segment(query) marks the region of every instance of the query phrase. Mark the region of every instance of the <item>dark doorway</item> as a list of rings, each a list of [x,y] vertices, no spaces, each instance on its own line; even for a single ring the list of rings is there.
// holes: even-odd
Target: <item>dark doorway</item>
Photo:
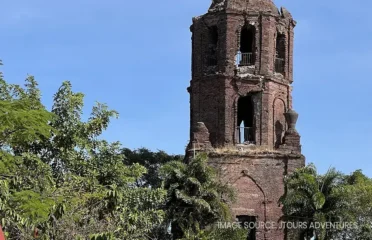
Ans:
[[[238,100],[237,127],[239,134],[239,143],[254,143],[255,141],[255,137],[254,116],[254,106],[253,101],[251,96],[245,96],[247,97],[242,97]]]
[[[282,143],[283,134],[284,130],[284,127],[282,123],[281,123],[278,119],[275,123],[274,129],[276,138],[275,144],[275,148],[279,148],[279,147]]]
[[[242,228],[246,229],[248,231],[247,236],[247,240],[256,240],[256,223],[257,225],[256,217],[252,216],[244,215],[240,216],[237,216],[237,218]]]
[[[243,27],[241,32],[240,51],[243,53],[253,53],[254,48],[255,36],[254,27],[250,26],[249,27],[245,26],[246,27]]]
[[[249,25],[250,26],[244,26],[242,29],[240,39],[240,55],[241,53],[240,65],[246,66],[253,65],[254,65],[255,61],[254,52],[255,54],[255,29],[253,26]]]
[[[285,51],[286,53],[285,46],[285,35],[280,33],[277,34],[276,45],[276,52],[275,67],[275,71],[279,73],[284,73],[285,65],[285,58],[286,56]]]
[[[278,58],[284,59],[285,57],[285,35],[280,33],[277,34],[276,45],[276,54]]]
[[[209,31],[209,36],[210,44],[215,45],[217,45],[218,41],[218,28],[215,26],[214,26],[210,28]]]
[[[218,28],[215,26],[214,26],[209,29],[209,37],[208,35],[209,40],[208,53],[208,60],[207,65],[209,66],[213,66],[217,65],[217,55],[218,37]]]

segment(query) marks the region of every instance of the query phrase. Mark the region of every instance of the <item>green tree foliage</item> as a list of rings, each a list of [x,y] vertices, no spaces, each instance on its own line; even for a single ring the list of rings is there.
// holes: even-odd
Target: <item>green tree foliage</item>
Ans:
[[[20,86],[6,83],[0,74],[0,132],[2,133],[0,136],[0,147],[6,148],[9,147],[16,151],[20,151],[31,143],[50,136],[51,126],[47,125],[52,119],[52,114],[46,110],[40,102],[40,93],[37,88],[37,84],[32,76],[29,76],[26,80],[25,88],[21,88]]]
[[[109,125],[112,118],[118,117],[118,113],[108,108],[105,104],[97,103],[93,108],[87,121],[83,121],[84,94],[73,92],[71,82],[63,82],[54,97],[54,102],[51,112],[47,111],[41,102],[41,94],[36,81],[32,76],[27,77],[25,86],[7,84],[1,75],[0,85],[0,220],[4,230],[10,240],[42,239],[46,240],[85,239],[99,240],[128,239],[171,239],[169,232],[170,223],[177,227],[181,227],[194,239],[207,235],[211,239],[218,239],[218,232],[205,228],[227,215],[227,207],[220,197],[226,193],[226,188],[217,182],[214,173],[203,156],[195,159],[189,166],[181,162],[182,156],[169,155],[162,151],[152,152],[146,149],[130,150],[122,147],[119,142],[109,143],[99,137]]]
[[[286,182],[287,191],[280,201],[284,204],[284,211],[287,217],[286,220],[291,221],[306,222],[307,228],[302,233],[302,237],[309,239],[314,236],[318,240],[328,239],[372,239],[371,225],[372,221],[371,215],[372,203],[372,180],[363,175],[361,171],[357,171],[350,175],[344,175],[338,172],[334,169],[330,169],[325,175],[318,174],[315,165],[311,164],[304,168],[299,169],[291,175],[287,177]],[[332,223],[336,226],[337,222],[339,227],[326,227],[325,223]],[[316,223],[321,224],[316,227]]]
[[[222,228],[218,228],[218,226],[214,225],[214,226],[209,228],[205,230],[201,230],[200,228],[196,229],[196,232],[190,229],[185,231],[182,240],[227,240],[225,239],[234,240],[247,240],[247,238],[248,230],[243,228],[228,228],[224,229]]]
[[[343,187],[341,195],[342,199],[346,202],[347,207],[352,215],[356,224],[356,228],[349,229],[345,229],[342,231],[340,231],[338,237],[344,239],[354,239],[363,240],[372,239],[372,180],[363,174],[361,170],[358,170],[346,177],[345,184]]]
[[[127,165],[131,165],[136,163],[142,165],[147,169],[147,173],[143,175],[143,177],[137,182],[138,186],[160,187],[163,181],[162,177],[160,175],[160,168],[167,163],[174,161],[182,161],[184,156],[178,155],[169,155],[163,151],[153,152],[145,148],[142,148],[135,150],[126,149],[123,150],[123,153],[126,157],[124,161]]]
[[[326,232],[325,228],[317,228],[313,227],[315,223],[338,222],[342,216],[348,215],[344,212],[342,212],[343,203],[338,195],[338,190],[342,181],[343,177],[340,173],[333,169],[331,169],[324,175],[318,175],[315,166],[311,164],[305,168],[299,169],[286,179],[287,192],[282,201],[284,205],[284,213],[288,216],[290,221],[297,220],[301,222],[307,222],[308,230],[303,234],[310,238],[315,235],[317,239],[326,239]]]
[[[163,224],[165,216],[163,206],[166,196],[166,190],[154,187],[152,188],[138,187],[136,183],[147,173],[147,169],[137,163],[126,164],[124,150],[119,142],[109,143],[99,138],[101,134],[108,126],[111,119],[117,117],[117,112],[109,109],[105,104],[97,103],[93,108],[88,121],[82,121],[83,93],[73,93],[70,82],[64,82],[54,97],[52,112],[47,111],[40,101],[40,92],[33,77],[29,76],[24,87],[8,84],[1,76],[0,83],[0,214],[1,224],[9,239],[41,239],[147,239],[157,233],[157,228]]]
[[[165,180],[165,187],[168,191],[168,195],[166,204],[167,214],[167,220],[171,223],[173,236],[177,239],[197,235],[206,229],[206,227],[214,224],[219,220],[229,220],[229,214],[227,202],[222,199],[230,200],[234,198],[232,192],[227,186],[221,184],[217,179],[214,169],[207,164],[207,157],[204,155],[199,155],[188,164],[180,162],[171,162],[165,165],[162,169],[163,176]]]

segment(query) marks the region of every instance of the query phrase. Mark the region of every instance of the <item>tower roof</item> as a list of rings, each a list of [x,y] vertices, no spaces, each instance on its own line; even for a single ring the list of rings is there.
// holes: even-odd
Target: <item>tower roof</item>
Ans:
[[[210,12],[214,12],[228,10],[240,11],[244,11],[265,12],[270,13],[275,15],[279,15],[279,13],[278,9],[275,5],[272,0],[212,0],[212,4],[210,8],[209,9]]]

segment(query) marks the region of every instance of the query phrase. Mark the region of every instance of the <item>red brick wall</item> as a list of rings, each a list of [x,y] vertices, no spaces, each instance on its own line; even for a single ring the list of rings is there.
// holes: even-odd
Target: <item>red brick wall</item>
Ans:
[[[257,222],[275,222],[277,227],[283,215],[282,208],[279,202],[280,197],[284,194],[284,176],[293,172],[296,168],[303,167],[305,162],[304,157],[300,154],[280,154],[276,153],[268,154],[261,154],[247,153],[245,154],[226,154],[220,155],[214,154],[210,154],[209,159],[209,163],[216,168],[219,175],[223,182],[227,182],[236,189],[237,197],[237,201],[231,205],[233,216],[244,215],[257,216]],[[272,239],[276,240],[284,238],[284,229],[268,229],[260,228],[257,232],[257,240]]]

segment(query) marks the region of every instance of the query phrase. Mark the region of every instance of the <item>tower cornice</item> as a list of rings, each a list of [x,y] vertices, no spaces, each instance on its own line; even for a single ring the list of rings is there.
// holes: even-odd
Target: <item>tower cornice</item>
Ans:
[[[230,10],[241,12],[244,11],[251,10],[259,12],[266,12],[271,13],[275,15],[279,15],[279,11],[277,7],[275,5],[272,0],[213,0],[211,5],[209,9],[209,13],[210,12],[231,11]]]

